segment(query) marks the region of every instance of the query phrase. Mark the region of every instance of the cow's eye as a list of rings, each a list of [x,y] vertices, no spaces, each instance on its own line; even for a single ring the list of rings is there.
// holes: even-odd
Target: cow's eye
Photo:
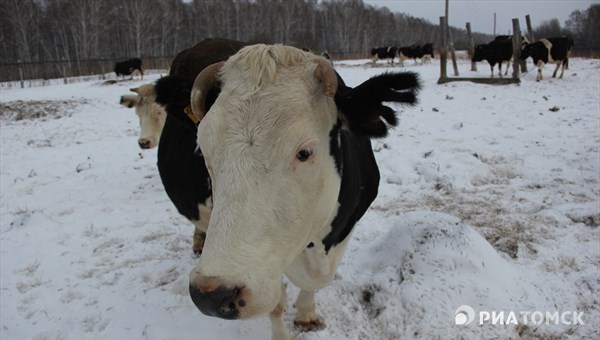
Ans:
[[[314,154],[314,149],[312,148],[305,148],[307,149],[302,149],[297,153],[296,158],[301,162],[306,162],[310,157],[310,156]]]

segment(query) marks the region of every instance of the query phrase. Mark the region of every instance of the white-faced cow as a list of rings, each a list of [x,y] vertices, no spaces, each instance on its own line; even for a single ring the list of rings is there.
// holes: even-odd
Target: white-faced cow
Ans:
[[[131,79],[133,78],[133,74],[136,72],[140,74],[142,80],[144,75],[142,67],[142,60],[138,58],[131,59],[115,63],[114,71],[117,77],[122,76],[131,75]]]
[[[531,56],[538,69],[536,80],[538,81],[542,80],[542,70],[545,64],[550,63],[556,63],[556,68],[553,74],[555,78],[558,70],[562,65],[561,73],[559,78],[563,78],[565,68],[568,68],[568,60],[571,54],[574,44],[572,38],[568,37],[556,37],[552,38],[542,39],[533,43],[525,43],[521,52],[521,59],[525,60]]]
[[[389,60],[392,66],[397,53],[397,47],[392,46],[388,46],[386,47],[373,48],[370,53],[372,61],[372,66],[374,66],[377,60],[381,59],[382,60],[390,59]]]
[[[472,62],[478,62],[483,60],[487,60],[490,66],[491,72],[492,79],[494,75],[494,65],[498,64],[499,72],[499,78],[502,78],[502,64],[506,62],[506,68],[505,75],[507,75],[513,53],[512,36],[497,36],[494,40],[487,44],[476,45],[474,51],[472,58]]]
[[[150,149],[157,146],[166,120],[166,112],[162,106],[155,102],[156,97],[154,84],[144,84],[137,88],[129,89],[136,95],[125,95],[121,96],[120,103],[125,106],[130,108],[135,107],[135,112],[138,117],[140,126],[140,135],[138,142],[141,149]]]
[[[397,124],[396,112],[382,103],[414,104],[420,84],[414,73],[388,73],[371,78],[355,88],[347,87],[325,58],[289,46],[257,44],[243,48],[225,62],[208,66],[197,76],[191,92],[191,107],[198,120],[197,139],[200,154],[205,160],[206,168],[197,170],[211,184],[213,204],[205,244],[197,266],[191,271],[189,290],[192,301],[204,314],[225,319],[243,319],[268,314],[272,320],[272,339],[290,339],[282,318],[287,298],[282,282],[283,274],[301,290],[295,304],[298,313],[294,323],[306,329],[323,326],[315,310],[314,293],[330,283],[351,237],[354,226],[378,194],[379,173],[369,138],[386,136],[389,127]],[[178,86],[177,78],[167,77],[157,82],[158,101],[166,105],[169,116],[189,103],[182,97],[161,95],[161,91],[180,92],[189,86],[185,81]],[[177,118],[185,120],[180,113]]]

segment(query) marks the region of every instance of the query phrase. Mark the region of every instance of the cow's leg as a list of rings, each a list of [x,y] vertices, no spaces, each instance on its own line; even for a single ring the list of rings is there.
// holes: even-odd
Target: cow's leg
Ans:
[[[493,78],[493,73],[494,75],[493,70],[494,66],[492,65],[490,65],[491,73],[491,78]]]
[[[510,66],[510,61],[506,61],[506,65],[505,74],[503,75],[507,76],[508,75],[508,71]]]
[[[272,333],[272,340],[290,340],[291,338],[285,326],[283,317],[287,303],[287,297],[285,287],[282,282],[281,287],[281,295],[280,300],[274,310],[270,313],[270,317]]]
[[[499,74],[498,73],[499,77],[499,78],[503,78],[502,73],[502,60],[499,64],[498,62]]]
[[[561,72],[560,79],[562,79],[564,74],[565,69],[568,68],[568,62],[566,59],[562,61],[562,67]]]
[[[540,81],[543,79],[542,75],[542,71],[544,64],[544,62],[540,60],[539,62],[538,60],[537,66],[538,70],[537,74],[536,81]]]
[[[560,61],[556,63],[556,67],[553,73],[553,76],[551,77],[555,78],[558,70],[560,67],[562,63],[562,61],[561,63]],[[561,77],[562,79],[562,74]]]
[[[301,289],[297,299],[295,305],[294,305],[297,310],[297,315],[293,323],[302,330],[305,331],[313,331],[321,329],[324,327],[322,320],[318,317],[316,313],[315,296],[315,291]]]

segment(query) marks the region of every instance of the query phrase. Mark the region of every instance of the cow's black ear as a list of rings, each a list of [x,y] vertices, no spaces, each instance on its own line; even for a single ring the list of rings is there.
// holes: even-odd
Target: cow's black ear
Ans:
[[[156,81],[156,102],[164,106],[168,110],[169,108],[182,107],[184,108],[190,104],[190,95],[194,81],[186,77],[178,76],[170,76],[164,77]]]
[[[335,97],[336,104],[350,130],[361,135],[378,138],[387,136],[388,126],[397,126],[396,112],[391,108],[385,105],[384,102],[389,102],[412,106],[417,103],[417,97],[421,84],[417,74],[410,72],[395,72],[393,73],[386,73],[372,77],[355,88],[348,88],[341,82]]]
[[[155,86],[156,96],[156,102],[164,106],[169,114],[181,111],[190,104],[190,96],[193,83],[193,79],[181,76],[174,75],[170,76],[164,77],[157,81]]]
[[[156,83],[155,87],[156,95],[156,102],[165,107],[168,115],[179,119],[188,124],[192,123],[197,124],[190,115],[192,111],[190,107],[191,92],[193,87],[194,80],[183,76],[173,75],[159,79]],[[220,93],[220,87],[218,85],[213,87],[208,92],[204,111],[208,111]]]

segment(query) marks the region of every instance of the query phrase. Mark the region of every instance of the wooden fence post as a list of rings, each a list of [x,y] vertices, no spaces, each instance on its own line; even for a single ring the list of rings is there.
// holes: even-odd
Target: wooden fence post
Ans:
[[[439,54],[440,52],[440,78],[438,83],[444,82],[447,78],[447,45],[446,22],[446,18],[442,16],[440,19],[440,26],[441,44]]]
[[[466,22],[466,28],[468,36],[468,53],[469,57],[471,60],[471,71],[477,71],[477,69],[476,62],[473,62],[472,60],[474,53],[474,41],[472,35],[470,22]]]
[[[519,71],[521,64],[520,55],[521,57],[521,38],[519,22],[518,18],[512,18],[513,30],[513,37],[512,41],[513,45],[513,72],[512,79],[519,79]]]
[[[531,23],[530,14],[526,15],[526,23],[528,31],[528,35],[527,37],[530,43],[536,42],[535,41],[535,40]]]
[[[20,84],[21,88],[24,88],[24,81],[22,68],[21,63],[21,59],[18,59],[17,62],[18,66],[18,70],[20,79]]]
[[[450,30],[447,27],[448,33],[448,44],[452,62],[454,72],[454,76],[458,77],[459,75],[457,63],[456,58],[455,50]]]

